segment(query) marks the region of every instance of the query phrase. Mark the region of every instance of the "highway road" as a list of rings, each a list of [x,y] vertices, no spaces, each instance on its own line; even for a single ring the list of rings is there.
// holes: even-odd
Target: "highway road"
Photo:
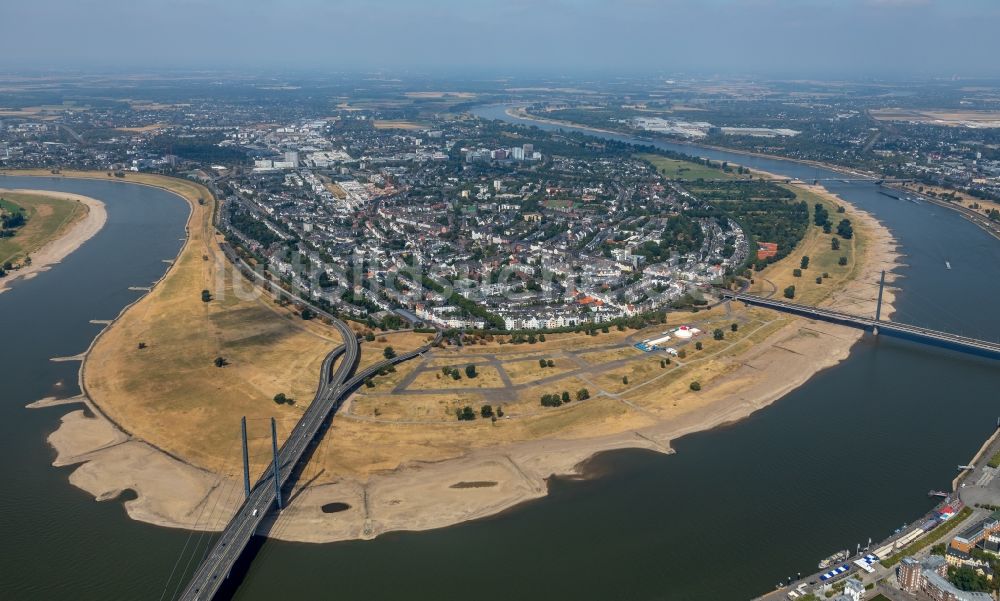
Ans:
[[[272,477],[273,469],[272,463],[252,489],[250,494],[212,547],[179,598],[190,601],[211,599],[219,589],[252,537],[271,510],[277,507],[277,497]],[[341,386],[355,369],[360,353],[356,336],[344,322],[337,319],[334,323],[345,343],[329,353],[323,363],[320,383],[315,398],[279,451],[279,483],[283,488],[309,445],[316,437],[323,423],[331,413],[335,403],[339,406]],[[333,372],[333,363],[342,354],[344,359]]]
[[[282,492],[288,486],[298,465],[305,455],[309,446],[320,434],[324,424],[340,407],[351,391],[384,367],[405,361],[426,351],[442,337],[440,331],[432,343],[373,365],[354,375],[360,355],[360,346],[355,334],[345,322],[316,307],[312,307],[338,330],[344,342],[328,354],[323,363],[316,396],[278,452],[278,480]],[[253,487],[250,494],[210,549],[179,598],[184,601],[206,601],[212,599],[228,576],[249,542],[270,512],[277,507],[277,497],[273,479],[273,462]],[[224,244],[227,257],[239,266],[239,258]],[[244,269],[261,281],[265,279],[252,270]],[[343,360],[333,369],[336,359],[342,356]],[[295,302],[304,302],[294,297]]]

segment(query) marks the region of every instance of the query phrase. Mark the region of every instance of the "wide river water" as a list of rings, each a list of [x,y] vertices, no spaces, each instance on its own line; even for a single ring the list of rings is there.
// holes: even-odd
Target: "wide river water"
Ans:
[[[675,456],[635,450],[604,453],[588,463],[592,479],[552,479],[549,496],[491,518],[431,532],[386,534],[375,540],[318,545],[266,541],[233,598],[243,600],[310,598],[360,599],[583,599],[696,600],[745,599],[767,591],[782,577],[813,571],[819,558],[872,537],[877,540],[929,510],[928,489],[948,488],[957,464],[966,462],[992,430],[1000,409],[995,403],[998,363],[911,343],[865,337],[846,360],[743,422],[675,440]],[[88,320],[111,318],[137,295],[126,288],[155,281],[178,250],[187,209],[178,198],[161,190],[114,182],[0,176],[0,186],[63,190],[100,198],[108,204],[107,227],[59,266],[0,295],[0,475],[7,484],[0,499],[0,599],[171,599],[178,576],[164,589],[182,549],[200,537],[129,521],[119,502],[98,503],[66,482],[70,469],[50,468],[53,452],[44,441],[67,407],[28,411],[23,405],[43,397],[75,395],[77,363],[52,363],[49,358],[82,352],[99,329]],[[894,320],[1000,340],[1000,322],[991,309],[1000,292],[1000,243],[950,210],[885,197],[871,184],[829,183],[828,189],[882,219],[903,246]],[[804,179],[838,177],[835,173],[794,163],[673,144],[659,146]],[[500,106],[477,109],[480,116],[513,121]]]

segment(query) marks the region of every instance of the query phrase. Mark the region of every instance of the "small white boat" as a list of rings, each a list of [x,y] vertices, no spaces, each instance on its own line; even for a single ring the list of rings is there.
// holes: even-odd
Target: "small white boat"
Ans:
[[[946,261],[945,263],[946,269],[951,270],[952,268],[950,262]]]

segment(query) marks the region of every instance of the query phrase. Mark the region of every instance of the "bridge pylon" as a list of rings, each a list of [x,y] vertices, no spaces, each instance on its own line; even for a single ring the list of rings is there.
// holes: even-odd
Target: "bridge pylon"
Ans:
[[[278,449],[276,431],[276,422],[274,417],[271,417],[271,424],[272,443],[273,459],[272,463],[273,467],[273,478],[278,511],[283,510],[283,503],[281,493],[281,485],[279,475]]]
[[[881,273],[878,295],[875,318],[875,324],[873,328],[873,331],[876,336],[878,335],[878,324],[880,320],[881,307],[883,298],[884,285],[885,279],[885,273],[884,269]]]
[[[245,497],[247,499],[250,495],[250,489],[249,466],[248,451],[246,418],[244,415],[241,420],[242,455],[243,463],[243,474]]]

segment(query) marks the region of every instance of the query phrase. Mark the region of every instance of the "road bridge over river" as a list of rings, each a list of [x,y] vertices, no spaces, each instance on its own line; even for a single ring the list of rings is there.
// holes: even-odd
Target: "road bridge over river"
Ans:
[[[1000,359],[1000,344],[992,342],[896,322],[888,322],[880,319],[878,313],[872,318],[858,316],[829,309],[804,305],[742,293],[723,292],[722,296],[727,299],[743,302],[748,305],[759,306],[811,318],[862,329],[881,335],[888,335],[936,346],[996,359]]]
[[[766,181],[788,184],[794,184],[817,185],[828,182],[843,183],[873,183],[879,185],[909,183],[916,181],[912,179],[904,179],[890,178],[880,179],[868,177],[817,178],[813,179],[785,178],[776,177],[766,178],[748,176],[736,178],[695,179],[675,178],[670,181],[682,184],[718,184],[751,183]]]
[[[402,362],[424,353],[442,337],[439,331],[432,343],[374,364],[356,373],[360,354],[360,345],[356,335],[346,323],[326,311],[272,287],[275,294],[289,296],[291,300],[308,305],[337,329],[344,343],[326,355],[321,369],[319,385],[314,399],[277,453],[277,471],[273,461],[251,490],[249,494],[204,558],[179,598],[183,601],[208,601],[214,597],[228,577],[254,535],[272,510],[281,508],[282,491],[294,484],[299,469],[308,456],[307,451],[325,431],[325,425],[339,409],[349,394],[366,380],[387,366]],[[249,268],[227,245],[223,245],[226,256],[249,277],[265,284],[266,278]],[[342,361],[336,365],[337,359],[342,357]]]

